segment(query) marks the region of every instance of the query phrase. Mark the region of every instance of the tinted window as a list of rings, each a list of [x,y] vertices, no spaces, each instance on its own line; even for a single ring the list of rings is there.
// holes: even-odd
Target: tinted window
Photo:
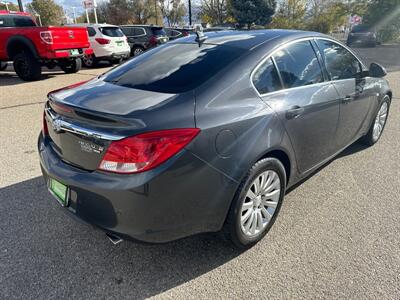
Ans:
[[[134,28],[126,27],[121,27],[122,32],[127,36],[133,36]]]
[[[271,59],[269,59],[261,65],[256,71],[253,76],[253,83],[256,88],[260,94],[263,94],[279,90],[282,88],[280,79],[277,71]]]
[[[138,36],[145,35],[146,33],[144,29],[142,28],[134,28],[134,32],[133,34],[134,36]]]
[[[215,75],[216,73],[230,64],[244,52],[242,49],[219,45],[215,45],[203,44],[200,48],[197,44],[166,44],[151,51],[137,57],[115,69],[106,75],[105,81],[119,85],[139,89],[168,93],[178,93],[188,91],[195,88]]]
[[[155,27],[151,28],[153,34],[157,36],[165,36],[167,35],[164,29],[162,28]]]
[[[368,26],[364,25],[357,25],[352,28],[352,32],[357,33],[366,32],[370,32],[371,30],[372,29]]]
[[[90,27],[87,28],[88,34],[91,38],[92,37],[96,35],[96,32],[94,28]]]
[[[322,71],[315,53],[309,41],[305,41],[301,42],[298,42],[288,46],[274,54],[274,58],[283,81],[285,88],[290,88],[308,85],[318,83],[323,81]]]
[[[101,27],[100,30],[102,33],[103,34],[110,37],[123,37],[124,35],[120,28],[116,27]]]
[[[357,77],[361,71],[361,66],[359,62],[352,53],[351,53],[346,49],[338,44],[327,40],[317,40],[317,44],[321,52],[329,75],[332,80],[337,80],[353,78]]]
[[[22,16],[2,15],[0,15],[0,27],[35,27],[36,25],[33,20],[29,17]]]

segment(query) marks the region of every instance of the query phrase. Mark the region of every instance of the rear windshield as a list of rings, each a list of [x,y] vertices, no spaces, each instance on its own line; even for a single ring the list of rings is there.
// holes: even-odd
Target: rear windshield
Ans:
[[[100,30],[102,33],[103,34],[110,37],[123,37],[124,35],[121,29],[117,27],[101,27]]]
[[[358,33],[361,32],[368,32],[372,31],[370,27],[365,25],[356,25],[358,26],[354,26],[352,30],[352,32]]]
[[[157,36],[165,36],[167,35],[165,30],[162,28],[152,27],[154,28],[150,28],[152,29],[152,33]]]
[[[36,25],[34,21],[29,17],[25,16],[3,15],[0,15],[0,27],[35,27]]]
[[[137,57],[106,74],[105,81],[109,82],[122,86],[138,89],[166,93],[179,93],[191,90],[195,88],[214,76],[217,72],[226,67],[239,57],[244,52],[242,49],[221,45],[217,45],[203,44],[200,48],[198,44],[181,43],[183,44],[176,43],[172,44],[167,44]]]

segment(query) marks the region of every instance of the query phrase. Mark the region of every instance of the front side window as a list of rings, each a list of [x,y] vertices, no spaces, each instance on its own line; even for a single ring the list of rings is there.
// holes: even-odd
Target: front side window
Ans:
[[[244,53],[243,49],[221,45],[208,44],[204,43],[201,47],[196,43],[175,43],[173,44],[166,44],[151,51],[137,57],[115,69],[108,73],[104,80],[107,82],[126,87],[164,93],[179,93],[191,90],[195,88],[212,77],[220,71],[232,63]]]
[[[256,71],[253,76],[253,83],[256,88],[260,94],[264,94],[282,89],[281,82],[279,76],[272,59],[269,59],[261,65]]]
[[[361,65],[357,58],[350,52],[346,49],[340,45],[331,41],[327,40],[316,40],[317,44],[322,54],[325,64],[327,70],[331,80],[340,80],[344,79],[357,78],[362,70]]]
[[[318,83],[324,81],[322,70],[314,50],[309,41],[301,41],[290,45],[280,50],[273,55],[284,84],[285,88],[293,88]]]

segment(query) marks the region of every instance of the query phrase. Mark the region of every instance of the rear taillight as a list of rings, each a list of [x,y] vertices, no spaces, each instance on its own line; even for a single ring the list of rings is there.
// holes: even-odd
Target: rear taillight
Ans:
[[[43,116],[43,120],[42,133],[44,137],[49,135],[47,123],[46,118],[46,114],[44,111]]]
[[[190,128],[188,129],[176,129],[157,131],[140,134],[139,135],[112,142],[108,148],[98,169],[105,171],[124,174],[135,173],[146,171],[156,167],[170,158],[181,150],[197,136],[200,130],[196,128]]]
[[[184,34],[182,35],[186,37],[189,36],[189,32],[185,31],[181,34]]]
[[[149,40],[149,43],[154,46],[158,44],[158,40],[156,36],[151,36]]]
[[[47,44],[53,44],[53,40],[52,33],[49,31],[42,31],[41,30],[40,35],[41,40]]]
[[[111,40],[103,38],[95,38],[95,39],[99,44],[103,45],[110,44]]]

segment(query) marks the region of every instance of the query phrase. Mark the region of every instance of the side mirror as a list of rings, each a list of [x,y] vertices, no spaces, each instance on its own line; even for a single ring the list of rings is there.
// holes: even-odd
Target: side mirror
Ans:
[[[372,77],[380,78],[386,76],[387,74],[387,72],[385,68],[384,67],[377,63],[371,63],[369,70],[369,75]]]

